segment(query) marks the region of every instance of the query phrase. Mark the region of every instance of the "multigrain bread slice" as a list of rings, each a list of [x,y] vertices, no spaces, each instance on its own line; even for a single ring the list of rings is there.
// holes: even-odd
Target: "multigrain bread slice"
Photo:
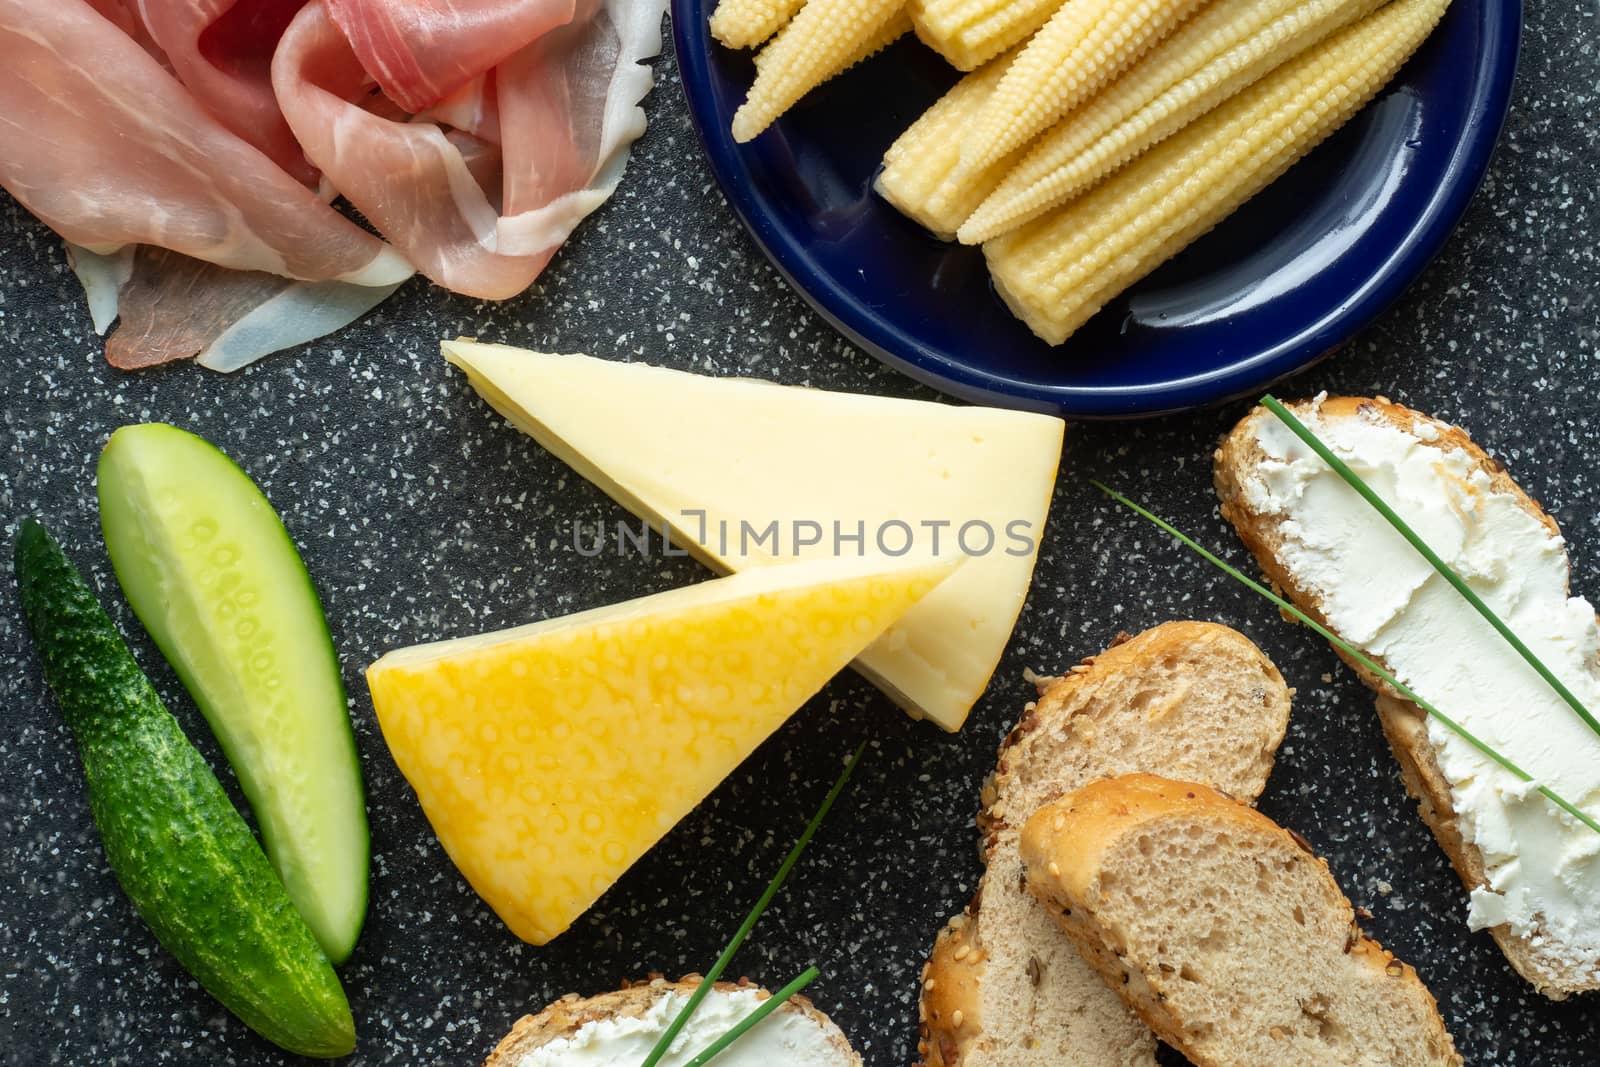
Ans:
[[[1351,906],[1322,860],[1300,838],[1248,807],[1204,786],[1144,774],[1096,782],[1041,809],[1028,821],[1020,841],[1030,887],[1108,984],[1160,1037],[1202,1067],[1458,1067],[1462,1063],[1430,993],[1411,968],[1362,935]]]
[[[983,789],[979,821],[985,870],[971,906],[942,930],[923,974],[920,1051],[927,1067],[1023,1067],[1149,1067],[1155,1063],[1155,1040],[1094,974],[1025,889],[1017,839],[1026,820],[1040,806],[1097,778],[1149,769],[1210,782],[1252,800],[1262,791],[1286,728],[1291,694],[1276,667],[1252,642],[1225,626],[1198,622],[1172,622],[1154,628],[1090,658],[1060,679],[1049,679],[1001,747],[997,769]]]
[[[571,993],[534,1015],[521,1017],[484,1062],[482,1067],[554,1067],[570,1058],[576,1063],[641,1062],[686,998],[701,984],[700,976],[690,975],[676,983],[657,978],[586,998]],[[862,1067],[862,1061],[839,1028],[804,996],[795,995],[715,1059],[719,1067]],[[717,982],[661,1064],[665,1067],[686,1063],[771,994],[743,979],[737,983]]]
[[[1490,890],[1490,873],[1484,855],[1464,826],[1422,708],[1394,693],[1374,675],[1342,652],[1338,653],[1376,693],[1381,725],[1396,755],[1405,787],[1418,802],[1421,814],[1470,893]],[[1270,582],[1310,616],[1331,627],[1326,600],[1286,559],[1285,544],[1295,534],[1292,514],[1274,514],[1252,502],[1251,483],[1266,477],[1267,459],[1257,437],[1264,421],[1276,418],[1260,406],[1243,419],[1222,442],[1215,455],[1214,477],[1222,512],[1257,559]],[[1313,415],[1322,420],[1363,419],[1386,423],[1415,438],[1416,447],[1463,455],[1489,492],[1506,495],[1555,538],[1561,537],[1558,525],[1504,470],[1460,429],[1381,398],[1321,397],[1289,406],[1304,419]],[[1564,944],[1536,919],[1520,933],[1508,923],[1489,924],[1490,933],[1517,972],[1552,1000],[1572,993],[1600,989],[1600,962]],[[1440,476],[1440,495],[1454,490],[1446,482],[1460,486],[1461,478]],[[1387,671],[1395,668],[1376,653],[1372,658]]]

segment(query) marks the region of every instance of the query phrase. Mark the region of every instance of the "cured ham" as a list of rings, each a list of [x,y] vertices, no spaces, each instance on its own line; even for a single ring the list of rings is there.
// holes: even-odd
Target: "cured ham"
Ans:
[[[111,256],[101,256],[79,246],[68,246],[72,265],[85,288],[97,332],[103,333],[112,319],[118,319],[118,328],[106,341],[105,356],[112,365],[128,371],[189,358],[219,372],[235,370],[266,354],[334,332],[372,309],[399,286],[361,286],[338,281],[299,281],[263,272],[227,270],[153,245],[126,246]]]
[[[388,284],[408,276],[412,268],[395,250],[354,225],[210,115],[144,48],[79,0],[0,0],[0,121],[0,184],[67,240],[104,254],[126,244],[153,244],[233,269],[264,271],[294,278]]]
[[[67,240],[99,329],[120,309],[123,321],[107,355],[126,367],[191,356],[223,370],[338,328],[368,310],[414,272],[470,296],[504,300],[526,290],[577,224],[611,195],[645,121],[640,102],[653,83],[646,61],[659,51],[664,0],[50,0],[0,0],[0,185]],[[359,210],[381,237],[355,224],[340,209],[340,198]]]
[[[505,205],[497,232],[498,250],[505,255],[526,256],[552,252],[581,220],[606,200],[620,182],[631,144],[645,131],[645,114],[637,105],[652,86],[651,74],[636,57],[659,46],[659,15],[633,0],[605,0],[585,31],[570,30],[549,35],[509,60],[500,73],[502,126],[532,134],[505,140]],[[596,77],[606,80],[605,90],[593,91]]]
[[[275,45],[303,0],[270,0],[235,4],[233,0],[195,0],[191,2],[139,3],[137,12],[147,31],[188,91],[223,125],[262,151],[298,181],[314,183],[317,175],[295,141],[275,102],[270,81],[270,64]]]
[[[496,131],[487,137],[480,121],[472,144],[452,139],[438,125],[397,120],[361,106],[352,47],[320,1],[305,5],[285,35],[274,60],[273,82],[288,121],[308,155],[336,187],[430,279],[454,290],[487,299],[502,300],[528,287],[578,222],[608,197],[619,180],[628,145],[644,130],[644,116],[636,103],[650,87],[650,72],[638,64],[639,54],[659,48],[660,10],[636,0],[581,0],[574,21],[538,37],[509,56],[494,71]],[[498,141],[500,186],[487,189],[476,180],[468,154],[490,154]]]
[[[343,33],[364,70],[372,76],[388,98],[410,113],[419,112],[456,90],[549,31],[574,22],[575,0],[525,0],[509,3],[504,0],[326,0],[328,13]]]

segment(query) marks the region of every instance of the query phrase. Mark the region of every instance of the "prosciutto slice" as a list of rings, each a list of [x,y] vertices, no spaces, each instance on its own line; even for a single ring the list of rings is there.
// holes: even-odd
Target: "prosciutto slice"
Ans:
[[[551,34],[509,60],[500,70],[502,131],[516,131],[517,137],[504,136],[504,211],[496,230],[497,252],[514,257],[553,253],[582,219],[609,198],[622,178],[632,143],[646,130],[646,118],[639,104],[653,85],[652,73],[642,62],[659,51],[661,12],[651,3],[634,0],[602,0],[587,27]]]
[[[660,7],[635,0],[584,0],[575,20],[519,49],[494,70],[496,135],[475,131],[471,165],[463,143],[434,124],[397,120],[361,106],[353,49],[320,0],[305,5],[285,34],[274,61],[273,82],[286,117],[308,155],[336,187],[430,279],[454,290],[487,299],[501,300],[527,289],[579,221],[608,197],[620,179],[628,148],[645,127],[639,102],[651,86],[651,74],[640,62],[660,49]],[[481,158],[495,141],[501,149],[499,188],[486,189],[473,175],[487,173]]]
[[[232,269],[264,271],[294,278],[388,285],[404,279],[413,269],[399,253],[354,225],[208,113],[146,49],[81,0],[0,0],[0,155],[0,184],[67,240],[103,254],[127,244],[153,244]]]
[[[276,105],[270,82],[270,63],[276,43],[304,0],[187,0],[180,2],[147,1],[138,5],[138,16],[179,79],[201,105],[236,135],[257,147],[294,178],[310,185],[316,181],[316,172],[304,156]]]
[[[122,326],[107,347],[120,366],[191,357],[230,370],[268,352],[336,329],[368,310],[417,270],[442,285],[475,297],[501,300],[526,290],[578,223],[611,195],[645,121],[639,104],[653,82],[646,60],[658,53],[665,0],[48,0],[0,1],[0,184],[67,240],[99,330],[120,310]],[[380,233],[359,227],[337,209],[342,197]]]
[[[576,0],[326,0],[328,13],[341,30],[362,67],[371,75],[389,98],[408,112],[421,112],[546,33],[573,21]]]

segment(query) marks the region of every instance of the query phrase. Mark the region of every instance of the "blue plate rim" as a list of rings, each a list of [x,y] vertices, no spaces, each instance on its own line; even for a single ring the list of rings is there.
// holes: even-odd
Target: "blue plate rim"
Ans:
[[[1524,11],[1522,0],[1485,0],[1484,34],[1490,61],[1476,65],[1466,124],[1471,133],[1454,143],[1446,176],[1388,256],[1371,271],[1358,294],[1271,347],[1229,365],[1193,375],[1130,386],[1043,385],[1015,381],[931,349],[896,331],[888,318],[874,313],[813,266],[791,234],[772,224],[750,184],[729,131],[708,128],[711,48],[721,47],[710,36],[702,0],[671,0],[672,36],[691,123],[718,185],[741,223],[784,280],[821,317],[856,346],[920,382],[969,402],[1045,411],[1076,419],[1119,419],[1157,416],[1213,406],[1247,395],[1322,361],[1393,304],[1443,248],[1486,176],[1508,116],[1520,55]]]

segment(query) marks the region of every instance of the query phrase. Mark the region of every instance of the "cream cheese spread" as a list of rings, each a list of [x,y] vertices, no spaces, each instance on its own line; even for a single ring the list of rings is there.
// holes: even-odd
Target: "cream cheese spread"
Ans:
[[[588,1022],[570,1036],[525,1053],[517,1067],[638,1067],[687,1001],[687,995],[674,991],[660,997],[638,1017],[614,1017]],[[786,1006],[770,1014],[715,1059],[716,1067],[831,1067],[844,1059],[836,1048],[831,1048],[818,1021]],[[707,995],[660,1063],[661,1067],[682,1067],[760,1005],[762,996],[753,989],[715,990]]]
[[[1304,589],[1317,595],[1330,624],[1343,638],[1384,662],[1397,679],[1583,811],[1600,818],[1600,738],[1385,520],[1274,416],[1252,420],[1255,439],[1265,457],[1243,481],[1244,502],[1258,514],[1280,518],[1282,561]],[[1408,433],[1374,411],[1352,417],[1322,418],[1320,396],[1314,412],[1296,412],[1315,434],[1346,462],[1455,570],[1591,711],[1600,716],[1600,632],[1592,606],[1568,595],[1565,542],[1520,506],[1514,495],[1493,491],[1490,479],[1460,448],[1437,445],[1439,428],[1421,421]],[[1468,921],[1474,930],[1506,923],[1542,962],[1592,977],[1600,972],[1600,837],[1432,717],[1426,732],[1449,787],[1463,836],[1483,853],[1488,885],[1472,890]]]

